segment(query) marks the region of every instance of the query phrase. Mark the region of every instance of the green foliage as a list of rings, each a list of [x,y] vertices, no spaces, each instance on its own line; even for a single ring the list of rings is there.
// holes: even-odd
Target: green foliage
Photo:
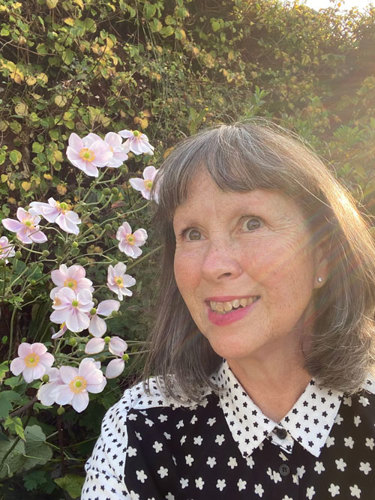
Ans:
[[[132,127],[146,132],[158,152],[167,150],[179,139],[208,125],[261,115],[270,118],[302,135],[328,162],[359,201],[374,215],[375,169],[375,66],[373,56],[375,37],[375,10],[362,14],[354,10],[343,15],[335,7],[318,12],[292,1],[286,5],[277,0],[30,0],[25,2],[0,0],[0,77],[3,91],[0,95],[0,174],[1,218],[13,216],[18,206],[24,207],[34,200],[47,201],[50,196],[79,208],[79,192],[76,171],[65,159],[66,142],[72,130],[82,136],[90,132],[102,134]],[[35,386],[27,389],[20,377],[10,377],[6,361],[0,365],[0,379],[5,389],[0,392],[0,418],[6,428],[0,436],[0,462],[7,453],[6,465],[1,469],[0,477],[8,487],[21,494],[25,488],[29,499],[67,495],[75,499],[80,485],[77,476],[83,476],[82,464],[90,452],[97,433],[103,411],[119,397],[123,388],[132,378],[135,368],[128,365],[123,385],[113,382],[109,392],[97,395],[82,417],[70,411],[59,417],[64,432],[53,431],[47,439],[40,429],[56,425],[56,410],[47,411],[36,404],[32,408],[33,425],[29,425],[29,410],[16,414],[35,394]],[[43,269],[32,261],[26,266],[19,257],[0,269],[1,286],[18,290],[18,301],[1,303],[0,352],[7,360],[12,331],[12,353],[23,337],[32,342],[49,340],[49,266],[57,264],[68,254],[70,261],[90,263],[94,279],[103,281],[102,271],[95,266],[102,247],[113,243],[113,220],[124,216],[122,209],[132,195],[128,188],[128,178],[139,174],[142,166],[138,158],[133,158],[103,197],[95,189],[84,203],[97,209],[89,223],[96,228],[97,238],[75,248],[70,240],[62,241],[46,259]],[[131,269],[138,281],[134,300],[107,323],[111,332],[134,342],[143,340],[150,323],[158,253],[150,257],[148,266]],[[135,226],[150,228],[149,216],[134,212],[132,221]],[[157,226],[149,238],[149,249],[156,248]],[[88,179],[80,178],[82,190],[88,188]],[[161,160],[157,152],[153,161],[156,167]],[[114,249],[112,256],[115,261],[119,256]],[[24,427],[26,442],[20,438]],[[54,461],[49,460],[52,448]]]

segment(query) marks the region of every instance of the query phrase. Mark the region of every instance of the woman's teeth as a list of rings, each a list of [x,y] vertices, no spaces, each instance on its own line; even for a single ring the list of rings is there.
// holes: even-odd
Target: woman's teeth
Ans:
[[[211,301],[209,303],[211,310],[218,313],[225,314],[235,309],[242,308],[252,304],[259,299],[259,296],[254,296],[246,298],[236,299],[232,301],[221,302]]]

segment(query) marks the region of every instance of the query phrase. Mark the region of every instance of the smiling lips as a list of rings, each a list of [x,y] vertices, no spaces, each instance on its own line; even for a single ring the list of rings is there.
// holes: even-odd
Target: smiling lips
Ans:
[[[237,298],[231,301],[208,301],[209,306],[213,312],[217,312],[222,314],[226,314],[234,309],[244,308],[252,304],[261,297],[258,296],[250,296],[252,297]]]
[[[218,326],[223,326],[240,320],[252,309],[254,305],[260,298],[260,296],[251,296],[249,297],[236,298],[231,300],[223,300],[224,298],[220,300],[213,300],[209,299],[206,301],[208,309],[208,317],[209,321]],[[224,297],[228,299],[230,297]]]

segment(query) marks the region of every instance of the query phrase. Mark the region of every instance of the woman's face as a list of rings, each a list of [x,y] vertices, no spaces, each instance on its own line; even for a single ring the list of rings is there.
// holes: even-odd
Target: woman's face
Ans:
[[[266,355],[270,348],[290,348],[292,344],[300,344],[300,337],[311,330],[314,313],[312,296],[314,288],[319,287],[318,276],[325,278],[325,262],[321,248],[313,250],[310,244],[311,235],[301,209],[291,198],[277,191],[257,190],[246,192],[225,192],[219,189],[207,173],[197,174],[191,184],[186,202],[177,207],[173,222],[176,239],[176,248],[174,266],[176,281],[180,292],[197,326],[217,354],[229,360],[256,357]]]

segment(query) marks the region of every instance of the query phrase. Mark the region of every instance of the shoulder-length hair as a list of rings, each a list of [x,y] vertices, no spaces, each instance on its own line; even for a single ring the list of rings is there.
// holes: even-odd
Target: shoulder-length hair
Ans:
[[[204,336],[200,334],[177,288],[173,268],[175,241],[172,223],[175,210],[186,198],[191,181],[196,173],[205,169],[221,190],[242,192],[257,189],[278,190],[293,198],[302,209],[310,226],[313,244],[323,244],[329,263],[329,277],[323,287],[315,291],[316,322],[309,352],[304,353],[306,370],[323,385],[350,393],[358,391],[374,364],[375,257],[375,249],[368,225],[357,209],[351,196],[313,152],[289,133],[263,120],[219,126],[202,132],[181,142],[174,148],[161,167],[155,185],[159,199],[154,219],[164,245],[161,268],[156,321],[150,336],[150,344],[143,375],[145,381],[150,375],[162,378],[165,392],[172,397],[180,393],[197,400],[203,386],[211,386],[210,377],[222,360],[213,350]]]

